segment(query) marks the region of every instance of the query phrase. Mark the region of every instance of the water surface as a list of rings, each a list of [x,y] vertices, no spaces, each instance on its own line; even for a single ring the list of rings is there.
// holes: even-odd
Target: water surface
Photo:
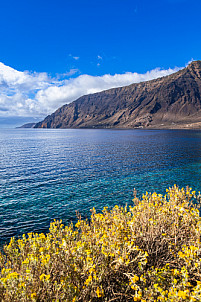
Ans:
[[[47,232],[49,224],[54,218],[61,219],[66,223],[77,220],[75,212],[79,211],[83,218],[89,216],[92,206],[99,210],[106,206],[112,207],[116,204],[124,205],[132,203],[133,188],[136,188],[139,196],[146,191],[156,191],[165,194],[165,188],[177,184],[181,186],[191,186],[197,190],[201,190],[201,131],[165,130],[113,130],[37,129],[1,129],[0,136],[0,240],[4,241],[13,236],[17,236],[30,231]]]

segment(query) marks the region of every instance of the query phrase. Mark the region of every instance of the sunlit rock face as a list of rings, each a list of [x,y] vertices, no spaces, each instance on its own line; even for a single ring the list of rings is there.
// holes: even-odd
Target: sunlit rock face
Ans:
[[[116,88],[97,93],[84,96],[69,104],[63,106],[40,122],[35,125],[35,128],[201,128],[201,61],[194,61],[185,68],[175,73],[168,76],[149,81],[118,88]]]

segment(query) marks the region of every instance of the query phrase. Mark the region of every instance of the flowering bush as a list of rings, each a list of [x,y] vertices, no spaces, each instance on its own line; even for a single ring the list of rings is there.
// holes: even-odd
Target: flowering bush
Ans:
[[[82,301],[154,301],[201,301],[201,219],[199,215],[199,198],[190,188],[180,189],[175,186],[167,190],[165,197],[157,193],[143,195],[139,200],[134,193],[134,205],[128,208],[116,206],[111,210],[104,208],[103,213],[97,213],[93,208],[90,221],[79,219],[76,225],[64,226],[61,221],[55,221],[51,223],[49,233],[45,234],[30,233],[19,239],[11,238],[10,243],[4,246],[4,251],[0,256],[1,265],[0,296],[0,301],[65,301],[69,302]]]

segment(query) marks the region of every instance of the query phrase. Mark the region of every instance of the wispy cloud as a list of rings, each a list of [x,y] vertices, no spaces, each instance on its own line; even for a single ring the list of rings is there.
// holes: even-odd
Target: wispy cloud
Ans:
[[[150,80],[168,75],[179,70],[178,68],[163,70],[159,68],[149,71],[144,74],[141,74],[129,72],[122,74],[116,74],[114,75],[106,74],[102,76],[91,76],[86,74],[71,78],[76,72],[80,72],[76,69],[72,69],[63,75],[70,77],[69,79],[60,78],[52,78],[46,73],[39,73],[26,71],[22,72],[0,63],[0,117],[17,116],[39,116],[43,117],[51,113],[61,106],[71,102],[83,95],[102,91],[111,88],[128,85],[132,83],[136,83]]]
[[[185,65],[186,68],[188,65],[194,61],[193,57],[192,59],[188,61]]]
[[[71,54],[69,54],[69,57],[71,57],[75,60],[79,60],[81,58],[78,56],[74,56]]]
[[[104,59],[101,57],[103,56],[98,55],[97,58],[100,60]]]
[[[75,68],[71,69],[63,75],[66,76],[68,76],[69,77],[73,75],[74,75],[79,72],[79,69]]]

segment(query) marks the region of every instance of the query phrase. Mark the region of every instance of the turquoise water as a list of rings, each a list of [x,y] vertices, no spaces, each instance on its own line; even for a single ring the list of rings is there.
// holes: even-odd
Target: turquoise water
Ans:
[[[191,185],[195,190],[201,190],[201,131],[163,130],[96,130],[30,129],[1,129],[0,134],[0,217],[0,241],[4,242],[12,236],[17,236],[30,231],[47,232],[49,224],[54,218],[61,219],[66,223],[76,220],[76,210],[84,217],[89,217],[91,208],[95,207],[99,211],[105,206],[132,204],[133,188],[136,188],[139,196],[146,191],[156,191],[165,194],[165,188],[171,186],[175,183],[181,186]]]

